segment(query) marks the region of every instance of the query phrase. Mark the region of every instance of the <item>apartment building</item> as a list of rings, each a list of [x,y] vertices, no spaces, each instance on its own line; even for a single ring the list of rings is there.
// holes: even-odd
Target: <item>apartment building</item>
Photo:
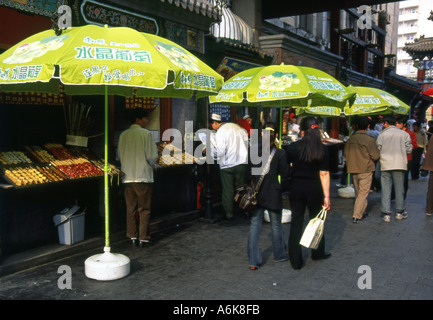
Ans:
[[[397,74],[401,75],[414,80],[417,80],[417,70],[414,66],[414,62],[411,56],[405,51],[403,49],[406,43],[413,43],[414,41],[422,36],[426,37],[433,37],[433,26],[432,21],[428,20],[429,17],[433,8],[433,2],[430,0],[408,0],[399,2],[398,37],[397,48],[398,46],[397,57],[397,68],[396,70]]]

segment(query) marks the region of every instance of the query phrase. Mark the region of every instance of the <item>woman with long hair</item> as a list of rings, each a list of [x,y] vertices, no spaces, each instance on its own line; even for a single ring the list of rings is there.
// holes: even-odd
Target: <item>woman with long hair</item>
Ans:
[[[277,148],[275,142],[277,135],[275,123],[269,122],[265,125],[262,144],[264,149],[269,151],[262,154],[271,154],[272,150],[276,151],[270,163],[269,169],[264,178],[257,196],[257,200],[258,204],[251,216],[251,223],[247,247],[249,267],[252,271],[258,269],[262,263],[262,257],[259,245],[259,241],[264,215],[264,211],[267,210],[269,214],[272,234],[272,241],[273,253],[275,261],[287,261],[287,246],[283,236],[282,219],[282,207],[283,209],[281,186],[278,179],[279,174],[283,178],[287,177],[289,173],[289,168],[284,150]],[[263,168],[267,164],[268,158],[263,158],[262,162]],[[256,175],[252,178],[257,181],[260,177]],[[259,147],[259,153],[263,149]]]
[[[318,120],[313,117],[306,117],[301,120],[300,125],[300,133],[301,139],[289,145],[286,151],[288,162],[291,167],[291,179],[289,189],[289,198],[292,215],[291,225],[289,239],[289,255],[291,264],[294,269],[300,269],[303,265],[302,248],[299,243],[304,230],[303,225],[305,210],[308,209],[310,219],[314,218],[320,211],[322,207],[329,211],[330,207],[330,186],[329,157],[327,148],[322,143]],[[312,250],[311,256],[313,260],[317,260],[329,258],[331,254],[325,252],[325,237],[323,236],[318,248]]]

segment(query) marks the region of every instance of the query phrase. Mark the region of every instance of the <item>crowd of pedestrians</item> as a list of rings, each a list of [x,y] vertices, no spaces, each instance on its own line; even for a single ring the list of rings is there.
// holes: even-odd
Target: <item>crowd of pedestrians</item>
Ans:
[[[279,149],[271,142],[278,138],[278,131],[274,123],[267,123],[262,130],[270,133],[270,142],[266,141],[270,149],[278,149],[271,160],[269,170],[265,175],[262,186],[258,193],[258,203],[254,212],[250,215],[251,223],[247,246],[249,268],[255,270],[259,268],[262,262],[260,247],[260,233],[265,210],[268,211],[271,224],[273,253],[275,261],[289,261],[294,269],[300,269],[304,264],[300,242],[304,229],[304,216],[307,211],[311,220],[323,208],[330,211],[330,169],[328,149],[322,144],[318,120],[313,117],[304,117],[298,125],[299,139],[284,149]],[[372,190],[381,191],[381,212],[383,221],[390,222],[393,216],[397,220],[407,219],[408,215],[406,211],[405,200],[409,182],[409,172],[412,179],[418,179],[421,170],[433,171],[433,146],[429,151],[427,130],[418,122],[412,123],[413,131],[408,128],[406,116],[385,115],[377,118],[375,123],[370,117],[354,116],[351,120],[351,134],[345,144],[343,153],[346,161],[347,172],[351,177],[355,191],[355,197],[352,218],[353,223],[360,223],[367,214],[368,195]],[[225,139],[219,141],[215,155],[224,161],[220,163],[223,192],[223,205],[228,219],[233,215],[233,189],[243,184],[256,181],[258,177],[247,174],[249,170],[241,170],[236,179],[234,172],[229,175],[233,178],[229,182],[224,178],[227,161],[233,166],[242,165],[245,169],[248,161],[244,147],[248,147],[248,134],[241,126],[231,123],[216,123],[214,119],[219,119],[217,115],[212,115],[211,124],[219,136],[222,130],[230,128],[230,134],[225,134]],[[289,179],[288,193],[291,212],[291,221],[289,238],[287,242],[283,237],[281,221],[283,208],[282,201],[281,179]],[[325,251],[325,237],[323,237],[317,249],[312,250],[311,259],[328,259],[332,255]],[[433,177],[430,173],[426,204],[426,216],[433,213]],[[228,147],[233,143],[237,147]],[[394,209],[392,200],[395,200]]]
[[[240,123],[222,122],[220,114],[212,114],[209,124],[214,133],[211,153],[220,167],[222,202],[226,220],[231,221],[235,210],[233,197],[236,189],[247,184],[256,183],[260,176],[251,174],[253,167],[261,165],[262,184],[256,196],[257,204],[254,211],[250,216],[251,223],[247,246],[249,268],[254,271],[261,266],[260,235],[265,211],[269,212],[272,234],[272,246],[275,261],[289,261],[294,269],[301,269],[304,264],[300,242],[304,229],[304,216],[307,211],[311,220],[323,209],[331,210],[330,193],[330,166],[328,149],[322,142],[318,118],[305,116],[295,127],[296,117],[290,126],[297,129],[299,138],[284,149],[278,148],[275,143],[279,133],[276,124],[268,121],[261,131],[264,138],[259,140],[258,157],[262,163],[252,163],[250,154],[252,141],[249,136],[253,133],[251,117],[247,114]],[[351,175],[355,192],[352,219],[353,223],[360,223],[367,214],[368,195],[373,189],[381,192],[381,211],[383,221],[390,222],[394,212],[396,220],[407,219],[405,200],[409,182],[409,172],[412,179],[418,179],[422,170],[430,173],[426,202],[426,216],[432,216],[433,210],[433,144],[429,131],[433,126],[432,122],[428,130],[418,122],[412,123],[413,131],[407,127],[407,117],[387,115],[379,117],[375,125],[370,117],[355,116],[351,118],[351,135],[344,145],[347,174]],[[125,173],[125,199],[127,203],[127,236],[136,244],[144,245],[151,242],[148,230],[153,179],[151,167],[157,160],[156,148],[145,126],[147,119],[146,114],[138,114],[133,116],[131,128],[122,133],[119,143],[119,153],[122,169]],[[284,239],[281,221],[283,209],[281,180],[289,180],[288,192],[291,214],[291,221],[289,239]],[[311,258],[317,260],[330,258],[331,254],[325,251],[325,237],[323,236],[317,249],[312,249]],[[395,198],[395,209],[391,204]]]
[[[405,201],[409,185],[409,175],[412,180],[418,180],[423,171],[427,176],[429,171],[428,166],[429,160],[426,161],[428,152],[427,144],[429,140],[428,130],[432,131],[433,121],[429,122],[429,129],[420,122],[413,119],[409,121],[407,116],[401,115],[395,115],[378,116],[375,124],[370,117],[353,117],[351,122],[353,133],[344,146],[344,156],[354,178],[358,176],[361,171],[371,173],[372,181],[370,191],[381,191],[381,209],[383,221],[390,222],[392,215],[391,201],[395,199],[395,219],[400,220],[408,217],[405,206]],[[361,222],[360,205],[363,217],[369,214],[365,210],[367,203],[368,192],[365,187],[361,189],[354,181],[355,193],[355,201],[353,215],[353,223]],[[427,195],[426,206],[426,214],[430,215],[432,211],[428,204],[430,200]],[[366,138],[364,133],[372,138]],[[377,150],[379,153],[377,158]]]

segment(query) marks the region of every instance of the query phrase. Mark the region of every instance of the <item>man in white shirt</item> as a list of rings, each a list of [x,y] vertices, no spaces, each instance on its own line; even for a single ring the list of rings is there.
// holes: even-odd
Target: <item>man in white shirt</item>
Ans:
[[[212,129],[217,131],[215,137],[216,147],[212,150],[220,167],[220,172],[222,187],[222,203],[227,220],[233,219],[234,189],[245,184],[245,173],[248,161],[248,136],[246,130],[234,123],[223,123],[219,114],[212,114],[210,122]]]
[[[150,131],[146,129],[144,129],[148,122],[147,114],[144,109],[135,109],[131,120],[132,125],[120,135],[118,146],[118,152],[121,163],[121,169],[125,174],[123,180],[126,205],[127,223],[126,229],[127,237],[131,238],[133,244],[143,246],[152,244],[149,233],[149,223],[151,211],[151,203],[154,179],[153,172],[153,166],[158,162],[158,154],[156,144]],[[138,221],[135,217],[138,216]]]

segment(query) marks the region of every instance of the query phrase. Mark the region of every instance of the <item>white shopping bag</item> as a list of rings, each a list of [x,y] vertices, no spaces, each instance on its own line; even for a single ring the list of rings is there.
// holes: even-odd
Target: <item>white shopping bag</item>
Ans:
[[[317,249],[318,246],[323,235],[324,229],[324,225],[326,217],[327,211],[323,208],[316,217],[310,220],[304,231],[304,232],[300,241],[301,245],[307,248]]]

